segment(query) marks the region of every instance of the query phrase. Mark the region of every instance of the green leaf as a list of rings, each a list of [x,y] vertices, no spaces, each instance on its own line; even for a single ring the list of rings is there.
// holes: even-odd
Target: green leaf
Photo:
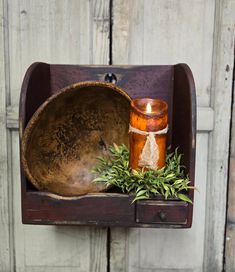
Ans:
[[[142,185],[138,186],[138,187],[136,191],[137,194],[142,188],[143,190],[143,187],[145,186]]]
[[[171,194],[174,195],[175,193],[175,189],[172,187],[170,187]]]
[[[176,175],[173,173],[169,174],[166,176],[166,180],[167,179],[174,177]]]
[[[136,176],[138,176],[139,175],[138,171],[137,171],[134,169],[132,169],[132,174]]]
[[[163,185],[163,188],[167,191],[169,191],[168,185],[167,187],[164,183]]]
[[[132,201],[132,205],[135,201],[147,199],[149,198],[146,196],[142,196],[138,197],[134,197],[136,198]]]
[[[187,186],[188,189],[192,189],[198,191],[199,192],[198,188],[193,186]]]
[[[129,166],[129,149],[124,145],[119,145],[113,144],[109,149],[110,153],[106,156],[101,156],[97,157],[97,165],[92,169],[92,173],[96,173],[98,177],[93,180],[95,182],[102,182],[109,186],[116,186],[125,193],[128,192],[136,194],[134,201],[141,199],[148,199],[151,194],[162,194],[167,199],[170,195],[175,196],[184,201],[190,202],[191,200],[185,195],[178,192],[185,191],[192,189],[196,190],[196,187],[190,186],[190,182],[188,176],[184,172],[186,168],[182,165],[180,163],[182,155],[178,153],[177,149],[171,153],[168,152],[166,159],[166,164],[163,168],[156,170],[150,169],[146,171],[144,168],[136,170],[132,170]]]
[[[176,179],[178,180],[174,181],[174,185],[180,184],[185,180],[183,179]]]
[[[155,194],[159,193],[157,189],[152,188],[151,187],[150,192]]]
[[[96,177],[98,178],[93,179],[93,182],[105,182],[105,179],[101,177]]]
[[[138,193],[136,195],[136,197],[138,197],[143,195],[148,191],[146,190],[142,190],[138,191]]]
[[[170,191],[168,191],[170,190],[166,191],[164,197],[165,195],[165,199],[167,199],[169,195]]]
[[[184,194],[180,194],[182,193],[178,194],[177,193],[177,197],[182,200],[186,202],[188,202],[192,204],[193,204],[191,200],[192,199],[190,199]]]
[[[114,143],[113,142],[113,146],[115,150],[115,151],[119,152],[119,147]]]

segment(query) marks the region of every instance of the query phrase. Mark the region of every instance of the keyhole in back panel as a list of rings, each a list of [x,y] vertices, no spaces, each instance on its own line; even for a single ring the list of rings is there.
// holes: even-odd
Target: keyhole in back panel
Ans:
[[[104,80],[107,82],[111,83],[116,84],[117,80],[117,78],[115,74],[111,73],[107,73],[105,76]]]

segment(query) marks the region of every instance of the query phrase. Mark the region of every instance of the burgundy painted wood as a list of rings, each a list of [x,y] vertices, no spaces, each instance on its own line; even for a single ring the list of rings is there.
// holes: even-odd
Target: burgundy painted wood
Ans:
[[[180,224],[184,225],[187,224],[187,212],[188,204],[184,202],[180,201],[163,201],[165,200],[159,201],[150,200],[148,201],[141,201],[137,203],[136,216],[136,222],[142,223],[146,223],[169,224]]]
[[[35,111],[45,100],[62,88],[76,82],[95,80],[104,81],[108,78],[116,78],[116,84],[122,88],[133,98],[149,97],[163,99],[169,104],[169,123],[168,144],[179,148],[180,152],[184,153],[184,164],[187,169],[192,185],[194,185],[196,128],[196,103],[195,88],[192,73],[186,64],[151,66],[90,66],[68,65],[51,65],[43,63],[34,63],[28,68],[22,86],[20,102],[20,114],[19,118],[20,136],[20,144],[25,127]],[[160,196],[153,199],[132,204],[133,196],[120,193],[116,191],[97,194],[90,194],[78,197],[63,197],[50,193],[37,191],[27,180],[21,166],[22,210],[22,221],[26,224],[81,225],[138,227],[183,228],[190,228],[192,223],[193,205],[171,198],[166,201]],[[193,200],[193,192],[191,189],[187,195]],[[109,73],[114,75],[109,77]]]

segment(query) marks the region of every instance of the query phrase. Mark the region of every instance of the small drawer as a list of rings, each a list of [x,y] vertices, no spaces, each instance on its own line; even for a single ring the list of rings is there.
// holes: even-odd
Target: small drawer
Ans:
[[[188,204],[184,202],[178,201],[154,201],[148,200],[150,201],[139,201],[136,205],[136,222],[141,223],[150,223],[157,224],[155,223],[164,224],[180,224],[182,225],[187,223]]]

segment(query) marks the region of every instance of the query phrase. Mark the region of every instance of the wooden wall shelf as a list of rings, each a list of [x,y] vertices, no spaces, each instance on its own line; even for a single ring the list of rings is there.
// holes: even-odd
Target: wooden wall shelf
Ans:
[[[194,80],[189,67],[185,64],[153,66],[90,66],[68,65],[52,65],[44,63],[34,63],[28,68],[23,82],[21,91],[19,124],[20,132],[20,147],[24,130],[28,122],[34,113],[44,101],[59,90],[71,84],[83,81],[114,81],[133,98],[141,97],[158,98],[165,100],[169,106],[169,123],[168,144],[174,148],[179,146],[179,152],[184,154],[183,161],[193,186],[194,184],[195,158],[196,128],[196,100]],[[77,197],[62,197],[51,193],[38,191],[29,183],[21,166],[22,210],[22,220],[24,224],[79,225],[113,226],[134,227],[179,228],[190,228],[192,223],[193,205],[174,199],[165,200],[160,196],[150,200],[139,201],[132,205],[133,196],[116,192],[89,194]],[[192,201],[194,192],[190,190],[187,194]]]

